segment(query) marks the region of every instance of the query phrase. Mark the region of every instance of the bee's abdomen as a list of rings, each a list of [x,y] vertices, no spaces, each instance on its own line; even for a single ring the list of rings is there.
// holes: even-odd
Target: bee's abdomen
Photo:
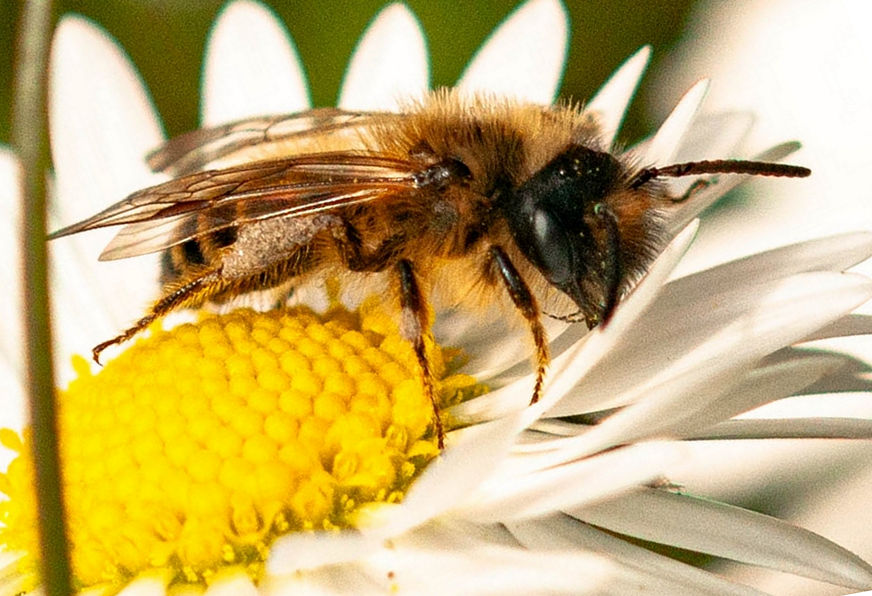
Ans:
[[[191,238],[177,245],[171,247],[163,253],[160,281],[165,284],[174,282],[182,278],[193,269],[200,269],[217,261],[220,255],[221,250],[234,244],[237,238],[237,229],[231,226],[197,237]]]

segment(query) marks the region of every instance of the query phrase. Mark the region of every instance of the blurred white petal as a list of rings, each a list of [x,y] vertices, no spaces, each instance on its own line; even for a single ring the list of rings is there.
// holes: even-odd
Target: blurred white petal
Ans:
[[[758,368],[754,370],[739,383],[706,407],[697,409],[680,423],[672,427],[672,432],[680,435],[721,422],[761,405],[786,397],[810,385],[827,373],[838,368],[841,363],[838,359],[825,356],[798,357],[792,360]]]
[[[145,576],[135,579],[121,590],[117,596],[166,596],[166,582],[158,578]]]
[[[577,547],[581,546],[588,551],[601,554],[624,565],[648,573],[651,593],[674,594],[695,594],[717,596],[727,595],[736,596],[759,596],[763,593],[749,587],[729,582],[713,574],[658,554],[615,537],[594,527],[562,514],[550,517],[542,523],[520,522],[509,522],[507,526],[519,541],[530,548],[549,548],[553,549]]]
[[[650,60],[651,52],[651,46],[644,46],[626,61],[607,81],[600,89],[585,105],[585,111],[595,114],[602,131],[603,146],[607,148],[612,147],[627,110]]]
[[[265,5],[249,0],[235,0],[224,7],[213,26],[208,39],[202,85],[201,121],[204,127],[212,126],[255,116],[298,112],[310,108],[308,89],[302,64],[292,41],[284,26]]]
[[[683,138],[690,128],[708,91],[709,84],[708,80],[701,80],[687,91],[666,119],[661,125],[653,137],[646,145],[644,150],[639,157],[639,162],[645,166],[662,166],[671,163],[679,148]]]
[[[49,77],[49,118],[52,152],[57,184],[57,194],[65,199],[55,205],[65,222],[72,222],[89,216],[141,187],[155,182],[153,176],[144,161],[144,155],[163,141],[161,125],[138,73],[114,40],[94,23],[82,17],[66,16],[59,23],[53,40]]]
[[[872,567],[855,555],[818,535],[768,516],[725,504],[654,489],[644,489],[623,497],[583,507],[572,512],[577,518],[613,531],[652,541],[782,570],[850,587],[861,588],[872,584]]]
[[[463,91],[471,93],[487,93],[502,97],[512,97],[533,103],[550,104],[556,96],[566,60],[568,37],[568,17],[565,7],[557,0],[529,0],[517,9],[491,34],[464,71],[457,84]]]
[[[429,62],[426,44],[420,24],[412,12],[404,4],[394,3],[381,10],[365,31],[352,56],[344,78],[337,106],[348,110],[395,111],[409,99],[419,99],[429,90]]]
[[[712,110],[743,108],[752,111],[758,119],[749,143],[760,148],[774,139],[798,139],[805,147],[796,159],[814,171],[810,179],[792,182],[757,180],[742,203],[709,215],[705,237],[694,249],[692,259],[710,263],[825,234],[872,228],[872,210],[868,209],[866,141],[872,134],[872,86],[863,74],[872,58],[872,40],[863,26],[864,18],[851,19],[851,15],[866,15],[867,5],[855,0],[797,4],[789,0],[765,2],[704,2],[696,7],[688,34],[655,77],[657,92],[651,95],[660,114],[670,109],[668,92],[703,75],[717,81],[707,105]],[[736,238],[742,238],[740,247],[734,246]]]
[[[205,593],[205,596],[261,596],[261,591],[257,588],[249,577],[241,569],[224,573],[215,578]]]
[[[687,453],[679,443],[647,443],[617,449],[599,457],[525,474],[513,474],[513,465],[508,465],[504,473],[497,473],[471,496],[469,505],[455,513],[483,523],[497,523],[544,516],[567,507],[575,507],[621,493],[639,485],[655,481],[670,467],[675,467]],[[512,492],[506,492],[506,486],[513,486]],[[523,467],[524,461],[514,462]]]

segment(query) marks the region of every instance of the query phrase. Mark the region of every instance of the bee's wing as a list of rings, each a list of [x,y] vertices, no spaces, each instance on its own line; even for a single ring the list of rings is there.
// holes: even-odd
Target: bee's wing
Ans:
[[[234,122],[211,128],[195,130],[173,138],[148,156],[148,165],[155,171],[166,172],[174,176],[184,175],[202,169],[211,162],[243,149],[256,146],[285,141],[311,142],[317,139],[334,138],[338,135],[350,134],[372,125],[374,120],[381,121],[401,117],[396,114],[368,112],[350,112],[333,108],[322,108],[295,114],[252,118]]]
[[[358,203],[406,195],[419,187],[420,167],[406,160],[371,154],[336,152],[252,163],[220,170],[209,170],[188,175],[137,192],[93,217],[53,233],[51,239],[97,228],[126,224],[101,255],[101,260],[118,259],[162,250],[190,239],[239,224],[282,216],[299,217],[330,211]]]

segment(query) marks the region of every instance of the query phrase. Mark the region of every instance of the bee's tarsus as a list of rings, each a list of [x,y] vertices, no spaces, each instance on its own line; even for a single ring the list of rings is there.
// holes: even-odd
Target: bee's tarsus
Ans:
[[[433,408],[435,432],[437,436],[438,448],[444,450],[444,428],[442,423],[439,404],[435,392],[432,371],[426,352],[426,346],[424,338],[429,329],[428,311],[425,300],[415,276],[412,264],[409,260],[403,259],[397,262],[400,286],[400,300],[402,312],[402,332],[412,344],[419,365],[421,369],[424,391]]]
[[[100,360],[100,354],[110,345],[114,344],[114,340],[109,342],[104,342],[96,346],[92,350],[92,358],[95,363],[102,367],[103,366]]]
[[[157,301],[152,307],[147,315],[138,320],[135,324],[116,337],[99,344],[92,349],[92,357],[96,363],[102,365],[99,360],[100,354],[107,348],[113,345],[120,344],[130,339],[153,323],[158,318],[178,308],[202,299],[202,294],[212,290],[211,286],[218,285],[220,281],[220,273],[214,269],[201,274],[180,287],[173,292]]]

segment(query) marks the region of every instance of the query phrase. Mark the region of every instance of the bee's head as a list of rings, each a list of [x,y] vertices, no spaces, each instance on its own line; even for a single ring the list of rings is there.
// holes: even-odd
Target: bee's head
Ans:
[[[615,307],[624,276],[621,235],[617,216],[610,207],[606,199],[623,186],[624,168],[613,155],[574,144],[559,155],[524,183],[510,191],[503,199],[502,205],[512,233],[522,253],[541,273],[549,283],[569,296],[589,323],[608,320]]]
[[[512,234],[521,252],[540,272],[550,284],[570,297],[580,310],[568,319],[583,317],[589,325],[608,322],[629,279],[637,277],[651,261],[662,241],[657,208],[672,202],[684,201],[692,195],[691,191],[681,197],[670,197],[658,178],[710,174],[741,174],[789,177],[805,177],[811,173],[807,168],[766,162],[731,160],[701,161],[646,168],[631,175],[626,167],[611,154],[573,144],[522,184],[506,193],[501,204]]]

